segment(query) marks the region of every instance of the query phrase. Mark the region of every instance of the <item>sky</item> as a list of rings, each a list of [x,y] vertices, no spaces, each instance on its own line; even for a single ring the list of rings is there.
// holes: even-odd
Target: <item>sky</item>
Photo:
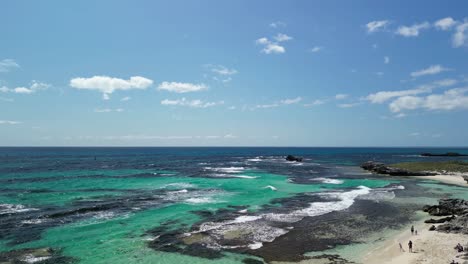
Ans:
[[[0,146],[468,146],[468,1],[249,1],[245,0],[155,1],[19,1],[0,2]]]

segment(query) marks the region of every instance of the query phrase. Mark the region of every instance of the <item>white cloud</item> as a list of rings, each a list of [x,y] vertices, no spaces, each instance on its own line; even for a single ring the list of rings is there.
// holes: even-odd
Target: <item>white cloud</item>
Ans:
[[[415,95],[425,93],[429,93],[432,91],[432,87],[426,87],[424,86],[419,88],[407,90],[391,91],[382,91],[372,94],[369,95],[365,98],[368,100],[372,103],[383,103],[393,98],[411,95]]]
[[[311,106],[315,106],[322,105],[326,103],[326,101],[317,99],[318,100],[314,100],[312,103],[308,104],[304,104],[304,106],[308,107]]]
[[[446,17],[446,18],[441,19],[435,22],[434,25],[437,29],[446,31],[447,30],[451,29],[457,23],[454,19],[450,17]]]
[[[50,87],[50,85],[45,83],[40,82],[33,80],[30,85],[29,87],[23,87],[9,88],[5,86],[1,87],[0,88],[0,92],[4,92],[5,93],[10,92],[8,93],[27,94],[31,94],[41,90],[44,90]]]
[[[238,137],[232,134],[227,134],[223,137],[226,139],[233,139],[238,138]]]
[[[390,62],[390,58],[388,56],[384,56],[384,62],[385,64],[389,64]]]
[[[301,97],[297,97],[295,98],[289,99],[285,99],[280,101],[281,104],[289,105],[291,104],[295,104],[299,103],[302,99]]]
[[[163,105],[172,106],[185,106],[195,108],[206,108],[224,104],[224,101],[210,102],[205,102],[201,100],[195,99],[197,100],[187,100],[186,98],[182,98],[182,99],[171,100],[167,99],[161,101],[162,106]]]
[[[271,41],[264,37],[263,38],[257,39],[256,42],[257,45],[261,45],[264,46],[261,52],[267,54],[278,54],[285,53],[285,51],[286,51],[284,47],[275,42],[271,42]]]
[[[350,108],[360,105],[360,103],[346,103],[344,104],[338,104],[338,107],[343,108]]]
[[[200,91],[208,89],[208,88],[209,87],[202,83],[200,84],[187,83],[175,82],[163,82],[158,86],[158,90],[165,90],[171,92],[180,93],[184,93]]]
[[[233,69],[230,69],[222,65],[209,65],[211,69],[211,71],[217,74],[226,76],[237,74],[237,70]]]
[[[460,47],[466,44],[468,37],[465,32],[468,30],[468,20],[465,19],[465,21],[457,26],[456,29],[456,30],[452,38],[452,43],[454,47]]]
[[[262,108],[260,109],[272,108],[279,107],[279,104],[275,103],[271,104],[266,104],[260,105],[256,105],[255,108]]]
[[[102,109],[95,109],[94,112],[99,113],[103,113],[118,112],[124,112],[124,109],[120,108],[113,109],[109,108],[104,108]]]
[[[21,124],[22,122],[17,121],[5,120],[0,120],[0,124],[12,125]]]
[[[419,70],[411,73],[410,75],[413,77],[418,77],[426,75],[432,75],[440,73],[446,71],[447,71],[451,70],[440,65],[432,65],[428,67],[429,68]]]
[[[287,26],[285,25],[287,24],[281,21],[276,21],[269,24],[269,26],[273,28],[283,27]]]
[[[446,91],[442,94],[432,94],[424,97],[410,96],[404,96],[399,98],[392,102],[389,106],[392,112],[399,112],[407,110],[423,109],[430,110],[443,110],[445,111],[461,109],[468,109],[468,87],[466,88],[459,88],[451,89]]]
[[[345,94],[336,94],[335,97],[335,99],[340,100],[346,99],[349,95]]]
[[[131,97],[127,97],[129,96],[121,98],[120,102],[121,101],[124,101],[122,102],[127,101],[131,100]]]
[[[96,90],[102,93],[104,99],[109,99],[110,94],[111,94],[115,91],[120,90],[145,89],[152,85],[153,81],[149,79],[139,76],[133,76],[128,80],[106,76],[94,76],[89,78],[74,78],[70,80],[70,86],[77,89]]]
[[[20,68],[20,65],[15,61],[11,59],[4,59],[0,61],[0,72],[8,72],[13,69]]]
[[[323,50],[323,47],[319,46],[315,46],[310,49],[309,50],[310,52],[315,53],[320,51]]]
[[[287,35],[282,33],[278,33],[274,38],[276,41],[281,42],[292,40],[293,38]]]
[[[453,79],[445,79],[441,80],[435,81],[429,84],[422,85],[414,89],[403,90],[393,91],[382,91],[368,95],[365,99],[370,101],[372,103],[383,103],[391,99],[399,97],[415,95],[430,93],[435,89],[441,87],[446,87],[454,85],[458,83],[458,81]]]
[[[422,135],[418,132],[414,132],[409,134],[411,136],[418,136]]]
[[[372,33],[380,31],[384,29],[390,22],[387,20],[382,20],[378,21],[372,21],[366,24],[367,31],[368,33]]]
[[[424,23],[416,24],[415,24],[411,26],[400,26],[395,33],[402,36],[407,37],[415,37],[419,36],[421,30],[430,28],[430,24],[427,22],[422,22]]]

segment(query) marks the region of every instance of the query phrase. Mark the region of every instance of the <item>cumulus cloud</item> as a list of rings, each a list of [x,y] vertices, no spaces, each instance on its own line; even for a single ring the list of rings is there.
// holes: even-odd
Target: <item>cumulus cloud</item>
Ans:
[[[282,46],[275,42],[270,41],[268,38],[264,37],[263,37],[256,40],[256,44],[259,45],[263,46],[261,52],[267,54],[278,54],[285,53],[286,49]]]
[[[384,62],[385,64],[389,64],[390,62],[390,58],[387,56],[384,57]]]
[[[445,31],[450,29],[454,26],[455,26],[457,22],[452,18],[451,17],[447,17],[442,19],[441,19],[435,22],[434,24],[435,28],[440,29],[438,30],[443,30]]]
[[[293,38],[287,35],[282,33],[278,33],[274,38],[276,41],[281,42],[292,40]]]
[[[124,109],[120,108],[113,109],[109,108],[104,108],[102,109],[95,109],[94,112],[99,113],[103,113],[118,112],[124,112]]]
[[[432,75],[440,73],[445,71],[449,71],[451,69],[447,68],[446,68],[440,65],[432,65],[427,68],[416,71],[411,73],[410,75],[413,77],[418,77],[426,75]]]
[[[468,32],[468,20],[465,19],[465,21],[457,26],[454,34],[452,38],[452,43],[454,47],[460,47],[466,45],[468,37],[466,33],[467,30]]]
[[[123,79],[106,76],[94,76],[89,78],[74,78],[70,80],[70,86],[77,89],[96,90],[102,93],[105,100],[109,99],[110,95],[114,92],[118,90],[127,90],[138,89],[143,90],[147,88],[153,84],[152,80],[139,76],[134,76],[127,80]]]
[[[15,60],[11,59],[4,59],[0,61],[0,72],[8,72],[14,69],[19,68],[20,68],[20,66]]]
[[[27,94],[32,94],[41,90],[44,90],[50,87],[50,85],[45,83],[40,82],[33,80],[29,86],[30,87],[23,87],[9,88],[5,86],[1,87],[0,88],[0,92],[7,93]]]
[[[372,21],[368,23],[365,25],[368,33],[372,33],[380,31],[384,29],[390,22],[391,21],[385,20],[380,20],[378,21]]]
[[[468,87],[464,88],[457,88],[448,90],[441,94],[433,94],[426,96],[421,97],[415,96],[404,96],[399,98],[392,102],[389,106],[392,112],[399,112],[407,110],[423,109],[430,110],[437,110],[446,111],[460,109],[468,109]]]
[[[200,91],[208,89],[208,86],[202,83],[200,84],[187,83],[177,82],[163,82],[158,86],[158,90],[165,90],[171,92],[180,93],[184,93]]]
[[[280,101],[281,104],[289,105],[291,104],[295,104],[299,103],[302,99],[301,97],[295,97],[297,98],[285,99]]]
[[[122,102],[131,100],[131,97],[127,97],[129,96],[121,98],[120,102],[121,100]]]
[[[415,37],[419,36],[421,30],[427,29],[430,28],[430,24],[427,22],[422,22],[424,23],[415,24],[411,26],[400,26],[395,33],[402,36],[407,37]]]
[[[17,121],[5,120],[0,120],[0,124],[12,125],[21,124],[22,122]]]
[[[186,98],[182,98],[182,99],[171,100],[167,99],[161,101],[162,106],[163,105],[170,106],[185,106],[193,108],[206,108],[221,105],[225,104],[224,103],[224,101],[210,102],[205,102],[201,100],[198,99],[194,100],[187,100]]]

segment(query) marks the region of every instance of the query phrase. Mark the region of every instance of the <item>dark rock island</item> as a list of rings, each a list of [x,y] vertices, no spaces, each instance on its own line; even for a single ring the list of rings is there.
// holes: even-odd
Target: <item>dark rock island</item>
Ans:
[[[369,161],[362,164],[361,168],[375,173],[388,175],[395,176],[431,176],[436,175],[436,173],[430,172],[424,172],[418,171],[418,172],[406,170],[406,169],[391,167],[380,162]]]
[[[303,160],[303,158],[301,157],[297,157],[292,155],[288,155],[286,158],[287,161],[291,161],[302,162]]]
[[[468,156],[467,154],[462,154],[455,152],[448,152],[446,153],[422,153],[421,156],[428,157],[455,157]]]

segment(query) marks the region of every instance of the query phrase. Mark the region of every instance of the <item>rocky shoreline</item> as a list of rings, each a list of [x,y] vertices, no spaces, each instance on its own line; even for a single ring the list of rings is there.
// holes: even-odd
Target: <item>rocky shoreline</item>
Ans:
[[[395,176],[432,176],[437,175],[437,173],[431,172],[419,172],[411,171],[404,169],[392,167],[384,164],[384,163],[372,161],[368,161],[368,162],[363,163],[360,167],[368,171],[369,171],[380,174]]]
[[[438,205],[427,205],[422,210],[432,216],[445,216],[444,218],[436,219],[431,219],[424,221],[427,223],[441,223],[441,225],[431,227],[429,231],[436,231],[450,233],[457,233],[468,234],[468,201],[461,199],[440,199]]]

